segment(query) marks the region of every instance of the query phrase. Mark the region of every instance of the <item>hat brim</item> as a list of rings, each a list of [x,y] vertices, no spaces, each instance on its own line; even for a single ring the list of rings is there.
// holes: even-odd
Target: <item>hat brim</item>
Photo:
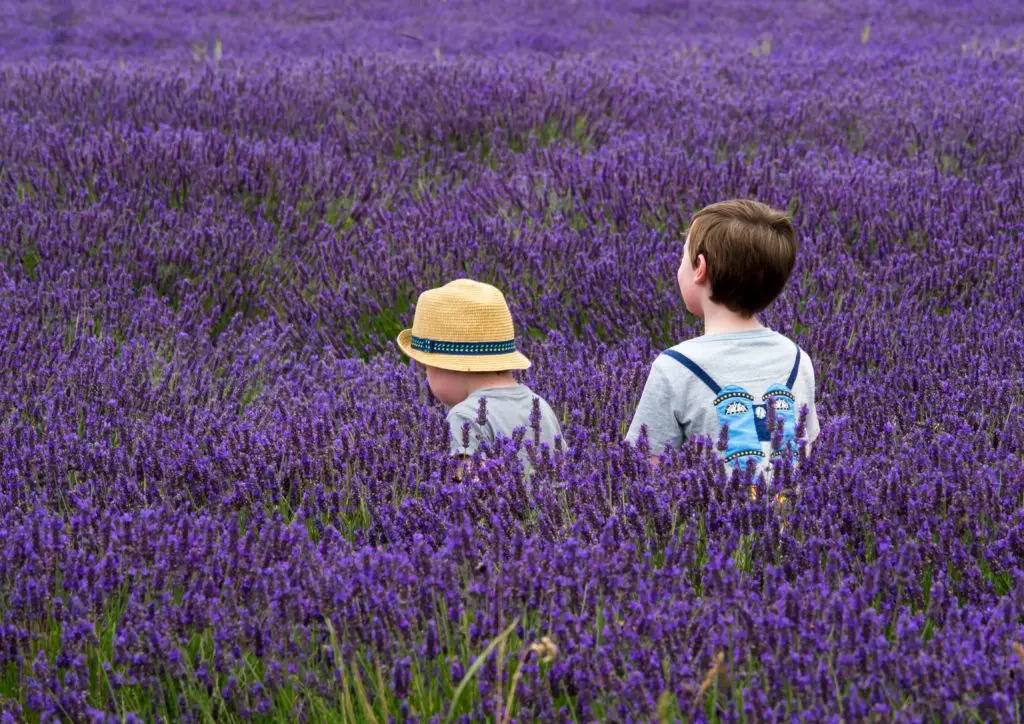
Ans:
[[[530,360],[518,351],[504,354],[486,355],[459,355],[432,353],[428,353],[413,349],[411,345],[412,329],[408,329],[401,331],[396,342],[404,354],[421,363],[430,366],[451,371],[474,372],[496,372],[510,370],[525,370],[531,366]]]

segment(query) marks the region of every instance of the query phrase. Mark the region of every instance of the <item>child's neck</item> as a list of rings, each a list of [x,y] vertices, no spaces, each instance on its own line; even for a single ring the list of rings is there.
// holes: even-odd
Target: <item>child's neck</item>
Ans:
[[[720,305],[709,303],[704,308],[704,335],[720,334],[750,331],[764,328],[755,315],[745,316]]]
[[[512,372],[505,372],[483,373],[476,373],[470,376],[467,382],[469,394],[481,389],[489,388],[510,387],[516,387],[518,384]]]

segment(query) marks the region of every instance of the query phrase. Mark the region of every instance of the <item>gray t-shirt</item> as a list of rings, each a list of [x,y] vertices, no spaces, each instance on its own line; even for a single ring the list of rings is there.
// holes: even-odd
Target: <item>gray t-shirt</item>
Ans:
[[[653,453],[659,454],[668,446],[677,449],[685,439],[700,435],[717,442],[721,427],[713,402],[715,397],[711,389],[690,370],[671,357],[663,354],[655,360],[626,437],[628,441],[635,443],[639,437],[642,424],[647,426],[649,443]],[[706,335],[688,340],[672,348],[692,360],[720,385],[738,384],[759,398],[773,382],[785,384],[796,360],[797,346],[792,340],[770,329],[763,328],[749,331]],[[801,359],[793,390],[798,414],[805,404],[809,408],[804,437],[812,443],[820,429],[815,407],[815,375],[811,358],[801,350]]]
[[[540,442],[554,447],[554,438],[562,435],[558,420],[548,403],[526,386],[521,384],[513,387],[500,387],[484,388],[474,391],[462,402],[452,407],[447,414],[451,440],[451,453],[457,455],[471,455],[478,449],[480,441],[493,442],[498,434],[511,438],[515,428],[525,427],[526,440],[534,439],[530,419],[533,408],[533,400],[538,398],[540,405]],[[477,421],[481,396],[486,398],[486,424],[480,425]],[[463,425],[469,423],[469,445],[463,445]]]

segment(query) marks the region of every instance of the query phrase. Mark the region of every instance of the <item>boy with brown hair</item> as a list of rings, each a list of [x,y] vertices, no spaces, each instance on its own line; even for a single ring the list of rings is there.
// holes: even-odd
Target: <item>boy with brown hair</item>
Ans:
[[[677,449],[685,439],[701,435],[717,441],[726,463],[742,468],[751,462],[760,467],[776,455],[797,452],[801,439],[809,445],[818,435],[819,425],[815,407],[815,378],[812,360],[790,339],[762,325],[756,317],[781,293],[795,264],[797,248],[794,226],[787,214],[753,200],[728,200],[705,207],[692,217],[677,278],[686,309],[704,320],[704,335],[683,342],[661,354],[654,362],[626,438],[635,444],[645,427],[653,455],[667,448]]]

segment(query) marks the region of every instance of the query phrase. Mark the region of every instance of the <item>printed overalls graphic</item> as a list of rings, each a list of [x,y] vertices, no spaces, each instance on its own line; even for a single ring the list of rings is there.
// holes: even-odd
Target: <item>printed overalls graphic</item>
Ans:
[[[796,436],[797,417],[792,389],[798,373],[802,354],[798,346],[793,367],[785,384],[775,383],[769,386],[759,401],[740,385],[721,386],[691,359],[671,348],[663,353],[679,362],[710,388],[715,396],[713,403],[721,426],[728,426],[728,445],[723,454],[726,463],[742,468],[751,460],[758,466],[765,462],[765,454],[761,443],[771,443],[772,433],[768,423],[768,404],[774,407],[775,424],[783,423],[781,448],[772,452],[773,456],[792,454],[797,451]]]

